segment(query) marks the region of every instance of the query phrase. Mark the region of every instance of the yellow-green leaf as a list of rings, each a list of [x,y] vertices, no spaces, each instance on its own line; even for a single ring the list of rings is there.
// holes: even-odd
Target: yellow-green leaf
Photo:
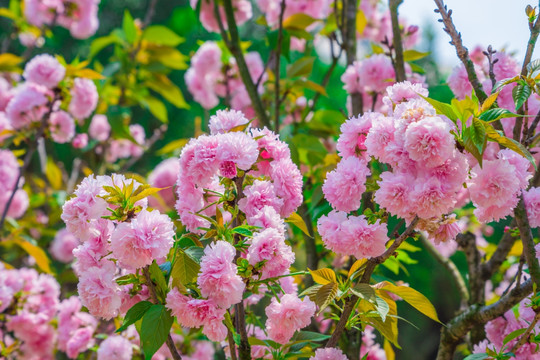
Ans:
[[[487,110],[491,108],[491,107],[495,102],[499,94],[499,92],[494,92],[496,93],[491,94],[484,102],[481,107],[481,111],[482,113]]]
[[[43,249],[29,242],[22,239],[15,239],[14,242],[16,244],[26,251],[27,253],[35,259],[36,263],[41,270],[49,274],[53,274],[53,271],[50,266],[50,260]]]
[[[323,268],[323,269],[314,270],[310,270],[308,269],[315,283],[319,284],[324,285],[331,283],[336,283],[337,281],[335,272],[331,269],[327,268]]]
[[[283,29],[294,29],[305,30],[309,26],[318,20],[306,14],[302,13],[296,13],[286,18],[283,22]]]
[[[291,223],[297,227],[305,234],[311,238],[311,234],[310,234],[306,224],[302,218],[301,216],[296,213],[292,213],[285,221]]]
[[[189,105],[186,103],[180,88],[173,83],[171,81],[169,78],[162,74],[155,74],[154,79],[146,82],[145,85],[149,88],[163,96],[165,99],[178,108],[188,109]]]
[[[364,267],[367,262],[367,259],[360,259],[354,262],[348,273],[348,278],[352,278],[350,277],[357,271],[363,267]]]
[[[408,62],[421,59],[429,55],[429,52],[421,52],[414,50],[410,49],[412,50],[408,50],[404,51],[403,55],[404,61]]]
[[[56,164],[50,157],[47,161],[46,165],[45,174],[49,182],[53,189],[58,190],[62,189],[62,173],[60,169]]]
[[[395,360],[395,353],[390,342],[386,339],[384,339],[384,343],[383,348],[385,352],[387,360]]]
[[[155,117],[159,120],[164,123],[168,123],[168,114],[167,109],[163,102],[154,97],[150,96],[146,96],[143,100],[143,103]]]
[[[329,283],[322,286],[318,291],[315,297],[315,302],[319,308],[318,315],[334,300],[337,295],[338,289],[338,283]]]
[[[138,193],[137,194],[137,195],[131,197],[131,201],[134,203],[146,197],[154,194],[158,192],[167,188],[169,187],[163,188],[159,188],[149,187]]]
[[[154,43],[167,46],[175,47],[184,42],[184,39],[176,34],[175,32],[168,28],[162,25],[153,25],[146,28],[143,33],[142,38],[144,40]]]
[[[361,10],[360,9],[357,13],[356,20],[356,31],[360,34],[362,34],[364,31],[368,23],[367,19],[363,11]]]
[[[164,146],[155,153],[159,156],[171,153],[177,150],[181,149],[186,145],[189,140],[190,139],[182,138],[184,139],[180,139],[174,140]]]
[[[10,71],[15,69],[23,60],[24,59],[20,57],[9,53],[3,53],[5,54],[0,54],[0,71]]]
[[[406,286],[397,286],[389,282],[386,281],[379,283],[376,287],[383,290],[391,292],[401,297],[405,301],[415,308],[423,314],[436,321],[441,323],[437,315],[436,311],[434,307],[429,300],[424,295],[410,287]]]
[[[176,259],[171,270],[171,276],[173,280],[173,286],[177,286],[178,283],[185,285],[189,283],[194,282],[197,277],[198,273],[200,269],[200,265],[187,254],[182,250],[178,250]]]

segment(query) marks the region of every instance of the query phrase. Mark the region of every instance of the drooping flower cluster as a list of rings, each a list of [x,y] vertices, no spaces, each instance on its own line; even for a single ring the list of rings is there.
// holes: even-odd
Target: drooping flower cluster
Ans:
[[[50,26],[59,25],[69,30],[72,36],[79,39],[85,39],[91,36],[95,33],[99,26],[98,13],[98,6],[101,0],[58,0],[52,1],[24,0],[24,14],[30,24],[40,27],[46,25]]]
[[[127,212],[125,219],[110,220],[111,211],[118,211],[118,205],[107,201],[110,189],[114,188],[116,192],[113,196],[136,194],[141,184],[132,179],[127,179],[121,175],[95,177],[91,175],[83,180],[75,191],[75,196],[64,204],[62,217],[68,230],[82,243],[73,252],[76,259],[74,268],[79,278],[78,289],[82,304],[94,315],[108,319],[128,310],[133,302],[143,298],[144,290],[135,297],[130,296],[128,287],[120,288],[116,281],[117,276],[128,274],[149,265],[155,260],[159,262],[163,261],[173,244],[175,232],[173,223],[168,216],[160,214],[158,210],[147,210],[147,198],[138,199]]]
[[[495,319],[489,322],[485,325],[486,339],[474,346],[473,353],[486,353],[487,348],[499,352],[505,345],[508,352],[519,341],[520,336],[514,338],[505,344],[502,343],[509,334],[520,329],[527,329],[535,317],[535,312],[530,306],[530,302],[527,298],[520,302],[518,311],[509,310],[502,316]],[[537,345],[533,342],[527,342],[511,352],[515,355],[511,359],[520,360],[538,359]],[[540,329],[540,325],[537,322],[531,333],[537,333]]]
[[[54,56],[43,54],[35,57],[26,64],[23,75],[25,81],[12,88],[13,84],[5,80],[0,81],[2,92],[0,104],[0,129],[24,131],[34,128],[39,128],[46,125],[44,129],[56,143],[66,143],[74,139],[76,132],[75,118],[81,124],[86,118],[90,116],[97,106],[98,96],[96,87],[92,80],[83,78],[77,78],[66,77],[66,68]],[[62,97],[65,92],[69,92],[69,102]],[[60,110],[64,102],[68,111]],[[77,142],[82,142],[80,136],[85,134],[79,134]]]
[[[224,62],[222,60],[222,52],[217,43],[211,41],[207,41],[200,47],[191,59],[191,65],[185,75],[185,81],[189,91],[197,102],[206,109],[211,109],[219,104],[219,98],[230,98],[230,106],[234,109],[240,110],[247,114],[251,117],[254,113],[251,107],[250,99],[246,89],[240,77],[237,65],[232,57]],[[262,86],[266,76],[264,73],[264,65],[258,52],[250,52],[245,54],[245,60],[249,70],[252,79],[255,83],[262,77],[260,83],[259,92],[264,91]]]
[[[51,359],[55,349],[61,350],[71,359],[76,359],[79,354],[84,352],[94,345],[93,337],[97,324],[96,319],[89,314],[81,311],[81,305],[77,297],[72,297],[61,302],[59,301],[60,291],[60,286],[52,276],[45,274],[39,274],[33,269],[24,268],[17,270],[10,270],[0,266],[0,313],[5,321],[6,330],[10,333],[3,333],[3,340],[6,346],[12,346],[14,350],[10,354],[9,359]]]
[[[10,199],[17,183],[17,180],[19,176],[19,167],[16,156],[9,150],[0,150],[0,216],[4,213]],[[21,218],[29,205],[29,201],[28,194],[22,188],[24,181],[23,177],[18,183],[18,188],[15,192],[12,199],[7,212],[7,216],[14,218]]]

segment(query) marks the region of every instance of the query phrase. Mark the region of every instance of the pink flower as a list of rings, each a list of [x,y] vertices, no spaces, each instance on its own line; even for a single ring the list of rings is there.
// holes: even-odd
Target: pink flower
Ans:
[[[120,290],[114,279],[114,265],[101,268],[94,267],[87,269],[79,276],[78,291],[82,304],[86,307],[92,315],[106,319],[115,317],[121,304]]]
[[[23,75],[26,81],[35,83],[51,89],[57,86],[60,81],[64,78],[66,71],[65,67],[55,58],[53,56],[46,54],[36,56],[26,64]]]
[[[508,160],[502,159],[496,160],[484,160],[482,169],[477,164],[471,171],[471,179],[468,183],[471,199],[476,207],[475,214],[481,222],[494,220],[496,221],[509,215],[517,203],[517,194],[520,189],[520,185],[519,181],[515,181],[517,175],[515,166],[511,165]]]
[[[339,348],[321,348],[316,350],[315,355],[310,358],[310,360],[347,360],[347,358]]]
[[[225,133],[238,126],[248,124],[249,121],[247,120],[242,112],[234,110],[230,110],[226,111],[222,110],[218,110],[215,115],[211,116],[209,122],[209,129],[213,135],[220,133]]]
[[[232,245],[225,241],[218,241],[213,244],[211,244],[205,248],[203,257],[201,259],[201,270],[198,278],[197,283],[201,291],[201,295],[213,301],[216,305],[225,309],[241,301],[245,285],[241,278],[237,273],[237,267],[234,263],[236,251]]]
[[[418,99],[420,94],[426,98],[429,94],[428,90],[422,84],[418,83],[414,84],[409,81],[404,81],[393,85],[386,88],[386,95],[383,99],[383,101],[391,110],[394,105],[414,99]]]
[[[24,214],[28,208],[29,204],[29,199],[28,195],[24,189],[20,189],[16,191],[7,213],[7,217],[8,216],[15,219],[21,218]],[[11,196],[11,192],[6,192],[0,195],[0,206],[1,212],[6,206],[8,201],[10,196]]]
[[[276,193],[284,202],[280,212],[281,216],[285,218],[289,217],[301,204],[303,200],[302,189],[302,176],[297,166],[292,161],[290,158],[285,158],[278,161],[273,161],[271,164],[270,176],[273,180]]]
[[[28,126],[33,122],[39,122],[46,113],[48,100],[46,96],[48,90],[38,85],[26,84],[18,87],[13,97],[8,104],[5,111],[6,115],[11,122],[11,126],[15,129],[20,129]]]
[[[385,54],[376,54],[360,62],[360,66],[358,70],[359,76],[359,82],[363,92],[374,93],[382,93],[388,86],[392,85],[395,78],[395,72],[391,61]]]
[[[280,216],[278,212],[272,206],[264,205],[256,214],[252,216],[247,218],[248,225],[256,226],[260,227],[264,229],[269,228],[273,228],[278,230],[281,232],[285,232],[285,225],[283,220]]]
[[[499,159],[506,160],[515,167],[516,171],[516,177],[519,182],[520,189],[525,189],[529,186],[529,181],[533,176],[531,172],[529,171],[530,163],[527,159],[514,151],[507,149],[503,149],[498,152],[497,156]]]
[[[68,109],[73,116],[78,119],[84,119],[90,116],[97,106],[98,100],[98,95],[96,87],[93,81],[89,79],[79,78],[75,78],[73,86],[71,90],[71,100]]]
[[[380,220],[373,224],[369,224],[364,216],[349,216],[348,220],[342,224],[342,234],[343,238],[340,250],[346,250],[344,251],[335,251],[347,255],[353,255],[358,258],[366,258],[375,257],[381,255],[386,249],[385,245],[388,240],[387,233],[387,225],[384,223],[380,223]]]
[[[244,190],[244,198],[240,199],[238,202],[239,209],[247,215],[245,216],[252,217],[259,213],[264,206],[271,206],[279,213],[283,205],[283,200],[277,197],[274,186],[271,182],[263,180],[255,180],[252,185],[246,186]]]
[[[10,132],[13,130],[13,129],[9,120],[4,112],[0,111],[0,145],[3,141],[3,140],[11,136]]]
[[[93,116],[93,117],[89,127],[88,132],[91,138],[98,141],[102,142],[107,140],[110,135],[111,127],[106,116],[101,114],[97,114]]]
[[[540,188],[536,187],[530,189],[527,191],[523,191],[523,198],[525,205],[530,226],[534,228],[535,227],[540,227]]]
[[[382,117],[373,123],[365,139],[364,144],[367,154],[376,158],[383,162],[388,163],[393,162],[386,147],[394,141],[395,128],[393,119],[389,117]]]
[[[133,347],[129,340],[119,335],[110,336],[101,343],[97,351],[97,360],[131,360],[133,352]]]
[[[13,90],[11,84],[7,80],[2,77],[0,77],[0,112],[4,112],[6,108],[7,105],[13,96],[14,95]]]
[[[314,314],[316,309],[315,304],[307,296],[302,300],[298,298],[295,294],[284,294],[281,298],[279,303],[276,298],[272,298],[270,305],[264,310],[267,316],[266,327],[267,332],[270,339],[281,344],[286,344],[292,337],[296,331],[310,324],[311,318]]]
[[[70,21],[68,21],[69,26],[68,27],[72,36],[78,39],[85,39],[95,34],[99,26],[98,13],[98,7],[100,0],[74,0],[73,3],[77,7],[73,12],[72,10]]]
[[[58,231],[51,245],[49,250],[53,257],[59,261],[64,263],[68,263],[72,261],[74,257],[72,253],[75,248],[79,243],[78,239],[74,236],[65,228]]]
[[[455,192],[452,192],[447,189],[444,183],[434,177],[423,179],[417,179],[413,190],[409,195],[409,199],[411,207],[411,213],[417,214],[420,218],[427,219],[434,217],[438,217],[450,211],[454,207],[456,200]]]
[[[167,295],[166,302],[168,307],[176,318],[180,325],[190,328],[195,328],[203,326],[203,333],[208,336],[211,341],[223,341],[227,335],[227,330],[223,322],[226,310],[219,307],[211,300],[201,300],[193,299],[187,296],[180,294],[175,287]]]
[[[170,158],[163,161],[152,171],[148,177],[148,183],[154,187],[165,188],[158,193],[162,201],[158,201],[155,197],[149,197],[149,201],[150,205],[163,211],[166,207],[170,208],[174,207],[175,201],[175,197],[173,188],[177,180],[180,169],[180,166],[178,160],[174,158]]]
[[[450,133],[450,129],[449,125],[437,117],[427,117],[419,121],[409,125],[405,133],[405,148],[408,152],[411,159],[418,162],[427,167],[432,167],[440,165],[452,156],[454,151],[454,138]]]
[[[409,195],[412,191],[415,185],[415,178],[408,173],[404,172],[384,172],[380,175],[379,188],[375,193],[375,200],[380,206],[385,208],[392,214],[401,218],[408,219],[411,215],[412,209],[412,205],[409,199]]]
[[[70,141],[74,137],[75,133],[75,123],[73,119],[67,112],[63,111],[56,111],[51,114],[49,120],[49,128],[51,132],[51,136],[54,141],[58,143],[65,143]]]
[[[461,64],[454,68],[447,80],[449,86],[458,99],[463,99],[468,96],[471,96],[472,92],[472,86],[468,78],[467,72],[464,65]],[[480,82],[483,82],[485,78],[484,74],[481,69],[481,68],[475,65],[475,71],[477,75]]]
[[[383,114],[371,112],[367,112],[363,115],[358,117],[352,117],[342,124],[340,129],[341,133],[337,143],[337,149],[340,156],[346,158],[351,156],[366,157],[365,152],[366,150],[365,141],[372,124],[379,121],[384,118]]]
[[[137,216],[128,223],[126,222],[119,224],[111,236],[111,248],[114,256],[119,262],[120,266],[130,269],[137,269],[151,264],[154,259],[163,259],[168,253],[174,242],[174,226],[168,215],[160,214],[158,210],[148,211],[144,208]]]
[[[81,149],[85,148],[88,144],[88,135],[85,133],[81,133],[83,134],[78,134],[73,138],[72,142],[72,146],[77,149]]]
[[[241,132],[234,132],[232,133],[227,133],[218,135],[218,146],[216,150],[216,154],[217,160],[221,163],[220,168],[222,171],[225,163],[232,162],[237,167],[242,170],[249,170],[258,158],[259,152],[258,154],[257,144],[251,137]],[[222,174],[222,176],[231,177],[232,173]],[[234,171],[234,176],[236,175],[236,171]]]
[[[69,358],[76,359],[78,355],[93,346],[94,342],[93,335],[94,329],[90,327],[83,327],[75,331],[73,335],[68,342],[66,348],[66,352]]]
[[[217,19],[215,18],[214,7],[214,3],[207,1],[202,1],[200,8],[200,20],[204,28],[210,32],[218,32],[220,31]],[[242,25],[253,16],[251,2],[244,0],[235,0],[231,2],[234,9],[235,20],[237,25]],[[224,8],[220,5],[218,9],[221,21],[225,29],[228,29]],[[190,3],[194,10],[197,6],[198,0],[191,0]]]
[[[353,155],[342,160],[332,172],[328,173],[322,189],[325,197],[336,210],[345,211],[352,211],[358,209],[360,206],[362,196],[366,189],[365,185],[366,179],[371,173],[367,166],[367,162],[363,159],[359,159]]]
[[[360,83],[360,76],[361,62],[356,61],[347,67],[345,73],[341,76],[341,80],[345,85],[343,87],[348,94],[360,93],[362,90]]]
[[[264,279],[283,275],[288,271],[295,259],[295,255],[292,251],[291,247],[286,244],[284,234],[273,228],[268,228],[254,235],[248,250],[247,258],[250,264],[254,266],[260,262],[266,261],[261,269],[262,274],[261,278]]]

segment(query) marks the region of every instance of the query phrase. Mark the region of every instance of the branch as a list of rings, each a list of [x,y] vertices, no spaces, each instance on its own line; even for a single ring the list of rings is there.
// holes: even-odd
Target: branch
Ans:
[[[540,288],[540,265],[536,257],[535,245],[531,229],[524,204],[522,195],[520,195],[519,203],[514,210],[514,215],[523,245],[523,250],[532,280],[534,281],[538,288]]]
[[[438,20],[444,24],[443,30],[452,38],[450,44],[454,46],[458,57],[464,65],[468,75],[468,78],[480,102],[483,103],[487,97],[486,93],[483,90],[482,85],[478,79],[477,75],[474,68],[474,65],[469,56],[468,49],[463,44],[461,34],[457,30],[451,18],[452,10],[447,10],[447,6],[445,5],[443,0],[434,0],[434,1],[438,8],[434,11],[441,14],[442,20]]]
[[[506,259],[516,240],[512,235],[513,234],[509,231],[504,234],[495,251],[489,260],[482,265],[481,270],[481,275],[483,280],[487,280],[491,278],[500,267],[501,265]],[[511,229],[516,226],[516,222],[517,221],[513,220],[510,225]]]
[[[144,146],[146,150],[147,150],[153,146],[163,135],[166,131],[167,131],[168,127],[166,124],[162,124],[161,126],[155,129],[151,137],[145,142]],[[132,157],[122,166],[121,171],[124,172],[126,171],[138,161],[144,154],[143,152],[142,154],[138,156]]]
[[[443,256],[429,240],[424,236],[420,236],[421,241],[431,255],[448,271],[455,283],[457,287],[461,297],[462,301],[468,302],[469,298],[468,290],[465,282],[462,276],[454,262],[450,259]]]
[[[401,36],[401,32],[399,27],[398,12],[398,7],[402,4],[403,0],[389,0],[389,6],[391,18],[393,38],[393,44],[395,51],[395,61],[394,65],[396,76],[396,82],[402,82],[406,80],[405,66],[403,52],[403,44]]]
[[[534,328],[540,319],[540,311],[536,310],[535,311],[535,316],[533,320],[529,325],[527,329],[522,335],[518,341],[513,347],[510,352],[515,353],[521,346],[525,344]]]
[[[452,360],[457,346],[464,336],[476,325],[484,324],[502,315],[532,292],[532,280],[529,279],[519,287],[515,288],[496,302],[490,305],[485,306],[473,305],[449,322],[446,327],[442,327],[439,348],[436,360]]]
[[[481,256],[476,245],[476,238],[474,234],[468,232],[464,234],[458,234],[456,240],[465,253],[468,265],[470,294],[469,304],[483,303],[484,299],[484,288],[485,286],[482,278],[480,275],[481,271],[480,267],[481,261]]]
[[[247,91],[254,109],[259,119],[264,126],[270,127],[270,122],[264,108],[256,87],[252,79],[240,46],[240,42],[237,25],[234,16],[234,10],[231,0],[224,0],[223,3],[226,15],[230,38],[228,36],[221,21],[221,18],[218,11],[216,11],[217,7],[216,1],[214,1],[216,19],[220,28],[220,32],[229,50],[234,57],[236,61],[242,81]]]
[[[383,254],[377,257],[369,259],[367,263],[362,277],[359,283],[364,283],[369,284],[373,272],[376,266],[382,263],[391,256],[393,255],[396,250],[413,232],[415,227],[418,222],[419,218],[416,216],[406,229],[390,246]],[[327,348],[336,346],[345,328],[349,318],[354,309],[359,298],[353,294],[346,302],[339,320],[333,333],[325,346]]]
[[[275,107],[274,132],[279,135],[280,117],[280,107],[281,103],[280,96],[280,66],[281,50],[283,39],[283,19],[286,6],[285,0],[282,0],[279,18],[279,22],[278,37],[276,53],[275,68],[274,74],[275,78]]]
[[[145,280],[145,282],[148,288],[151,302],[155,304],[160,304],[156,294],[155,288],[150,276],[149,270],[149,266],[143,267],[143,273]],[[172,356],[174,360],[181,360],[182,358],[177,349],[171,336],[169,331],[168,337],[165,342],[170,351]]]
[[[344,22],[343,27],[341,30],[343,38],[343,44],[346,54],[347,65],[351,65],[356,59],[356,22],[358,5],[357,4],[357,0],[343,0]],[[358,93],[354,93],[350,95],[351,97],[352,116],[363,114],[363,103],[362,94]]]
[[[523,77],[527,75],[527,67],[531,60],[535,47],[540,31],[540,17],[538,17],[534,23],[529,23],[530,32],[530,36],[527,45],[526,55],[525,55],[521,71],[521,76]],[[513,130],[513,139],[519,142],[521,134],[523,123],[523,117],[519,116],[520,117],[516,117],[516,121]],[[523,104],[517,113],[521,115],[525,114],[525,109]]]
[[[142,24],[142,27],[143,29],[147,27],[151,22],[153,15],[154,17],[155,12],[155,8],[157,4],[157,0],[150,0],[146,14],[146,15]]]

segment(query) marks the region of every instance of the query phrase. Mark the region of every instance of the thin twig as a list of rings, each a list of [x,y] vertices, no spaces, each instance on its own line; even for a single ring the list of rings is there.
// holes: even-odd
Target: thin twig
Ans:
[[[150,24],[153,17],[155,13],[155,9],[157,4],[157,0],[150,0],[147,10],[146,15],[142,24],[142,28],[145,28]]]
[[[522,195],[520,195],[518,204],[514,210],[514,215],[523,245],[523,251],[529,270],[531,277],[539,289],[540,287],[540,265],[536,256],[535,244],[524,203]]]
[[[389,0],[389,7],[391,18],[393,39],[393,43],[395,51],[395,64],[396,82],[402,82],[406,80],[405,65],[403,51],[403,44],[401,36],[401,31],[399,26],[398,13],[398,7],[402,4],[403,0]]]
[[[274,132],[279,135],[280,119],[280,107],[281,103],[280,96],[280,66],[281,50],[283,39],[283,19],[286,7],[286,3],[285,0],[281,0],[281,5],[279,19],[278,37],[276,53],[275,60],[275,68],[274,72],[275,80],[275,105],[274,109],[275,113],[274,124]]]
[[[145,142],[144,147],[147,150],[153,146],[163,135],[167,130],[168,126],[166,124],[162,124],[161,126],[155,129],[151,137]],[[121,171],[123,172],[127,170],[137,162],[144,154],[145,153],[141,154],[142,155],[132,157],[123,165]]]
[[[514,353],[522,346],[523,346],[528,339],[533,330],[540,319],[540,310],[539,312],[537,308],[535,311],[535,316],[524,333],[523,333],[518,341],[512,348],[510,352]]]

